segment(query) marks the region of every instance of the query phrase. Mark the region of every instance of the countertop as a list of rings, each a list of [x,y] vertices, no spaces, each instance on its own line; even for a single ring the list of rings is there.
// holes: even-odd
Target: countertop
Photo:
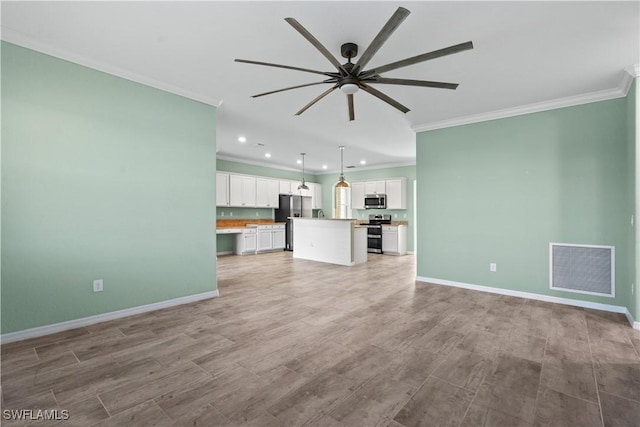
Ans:
[[[217,219],[216,224],[216,229],[231,229],[252,228],[258,225],[264,225],[287,224],[283,222],[274,222],[273,220],[259,219]]]
[[[353,219],[346,219],[328,218],[324,217],[322,218],[318,218],[300,217],[291,217],[291,219],[300,220],[306,220],[325,221],[350,221],[354,222],[357,220]]]
[[[391,224],[382,224],[382,225],[401,226],[408,226],[408,221],[392,221]],[[367,220],[358,220],[357,224],[368,224],[369,221]]]

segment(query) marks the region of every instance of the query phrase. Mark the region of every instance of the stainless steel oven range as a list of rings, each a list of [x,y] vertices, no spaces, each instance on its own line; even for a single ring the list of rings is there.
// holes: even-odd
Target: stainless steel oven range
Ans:
[[[382,224],[391,224],[391,215],[370,214],[368,223],[361,223],[360,225],[367,227],[367,232],[368,252],[382,254]]]

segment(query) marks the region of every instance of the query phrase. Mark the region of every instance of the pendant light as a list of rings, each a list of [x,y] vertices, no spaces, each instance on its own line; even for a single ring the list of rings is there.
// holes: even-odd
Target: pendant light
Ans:
[[[344,178],[343,167],[344,169],[343,160],[344,146],[340,146],[341,160],[341,170],[339,180],[334,186],[334,218],[345,219],[350,217],[351,207],[351,190],[350,185]]]
[[[302,180],[301,184],[296,188],[299,190],[309,190],[309,187],[306,185],[305,180],[304,172],[305,172],[305,166],[304,160],[306,153],[301,153],[302,159]]]

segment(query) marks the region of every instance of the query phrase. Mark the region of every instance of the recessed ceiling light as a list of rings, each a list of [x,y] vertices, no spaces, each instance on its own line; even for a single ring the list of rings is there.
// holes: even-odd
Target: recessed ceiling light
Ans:
[[[242,136],[240,136],[239,138],[238,136],[238,141],[241,143],[245,143],[246,141],[246,137]]]
[[[322,165],[322,169],[326,169],[329,167],[326,165]]]
[[[362,165],[366,164],[366,160],[361,160],[360,163]]]
[[[303,161],[299,159],[295,162],[298,164],[301,164],[302,162]]]
[[[270,158],[271,156],[271,154],[269,153],[265,153],[265,157]]]

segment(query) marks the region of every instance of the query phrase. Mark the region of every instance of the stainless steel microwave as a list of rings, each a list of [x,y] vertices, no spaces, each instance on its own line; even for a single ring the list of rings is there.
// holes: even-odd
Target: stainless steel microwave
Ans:
[[[365,209],[386,209],[386,194],[369,194],[365,195],[364,204]]]

